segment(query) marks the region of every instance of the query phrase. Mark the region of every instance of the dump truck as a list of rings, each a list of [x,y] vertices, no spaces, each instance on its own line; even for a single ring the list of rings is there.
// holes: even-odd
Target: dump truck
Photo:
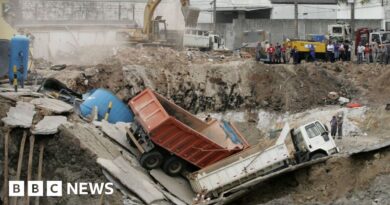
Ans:
[[[210,199],[223,198],[222,194],[234,195],[239,186],[250,182],[284,169],[291,166],[328,156],[339,152],[339,149],[336,145],[332,137],[329,137],[327,127],[318,121],[314,121],[294,129],[290,129],[289,124],[286,123],[280,135],[273,146],[263,149],[262,143],[249,148],[193,173],[188,176],[191,185],[194,191]],[[290,151],[288,144],[285,141],[290,134],[294,150]]]
[[[242,150],[248,148],[249,144],[236,128],[229,122],[212,119],[206,121],[198,118],[174,103],[150,89],[146,89],[139,94],[131,99],[128,103],[134,113],[135,119],[128,134],[131,144],[135,145],[141,153],[139,160],[142,166],[147,169],[154,169],[162,166],[164,172],[171,176],[179,175],[183,170],[187,169],[191,171],[206,167]]]

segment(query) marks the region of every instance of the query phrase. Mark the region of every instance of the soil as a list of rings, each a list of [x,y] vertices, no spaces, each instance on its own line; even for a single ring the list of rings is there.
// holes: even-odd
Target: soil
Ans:
[[[291,173],[279,178],[270,180],[264,184],[254,187],[252,193],[233,203],[236,204],[264,204],[268,205],[287,204],[351,204],[353,197],[361,197],[363,201],[354,201],[358,204],[370,204],[376,200],[376,204],[388,204],[389,189],[383,189],[388,186],[387,181],[376,180],[377,177],[388,179],[390,175],[390,164],[385,162],[390,160],[390,148],[376,153],[370,153],[364,154],[351,158],[342,157],[332,158],[324,163]],[[368,192],[362,190],[374,190],[379,190],[375,192],[372,191]],[[363,193],[363,197],[359,196]]]
[[[239,111],[251,113],[251,117],[241,122],[237,126],[253,145],[258,142],[268,145],[275,139],[265,140],[266,133],[257,129],[258,120],[256,110],[264,110],[282,115],[286,113],[296,113],[329,104],[327,97],[329,92],[337,92],[342,96],[371,107],[373,111],[367,114],[365,131],[373,135],[389,135],[389,115],[384,113],[383,106],[390,100],[390,71],[388,66],[372,65],[357,65],[350,63],[337,63],[333,64],[323,63],[304,63],[300,65],[267,65],[249,60],[243,60],[231,54],[174,51],[169,48],[126,48],[118,51],[116,55],[96,65],[69,65],[62,71],[51,71],[44,62],[34,70],[42,77],[55,77],[73,89],[81,93],[96,88],[107,88],[125,101],[134,96],[146,87],[150,87],[195,114],[199,113]],[[252,192],[231,204],[352,204],[388,203],[388,188],[390,172],[390,153],[388,149],[377,153],[370,153],[351,158],[341,156],[330,159],[324,163],[288,174],[255,187]],[[77,140],[64,135],[57,135],[49,140],[39,138],[35,144],[46,143],[43,177],[51,180],[58,179],[64,181],[86,181],[107,182],[100,168],[94,163],[96,156],[82,148]],[[99,196],[71,196],[62,198],[46,198],[41,200],[41,204],[98,204]],[[10,145],[10,174],[12,179],[16,171],[17,153],[22,131],[17,129],[12,135]],[[0,98],[0,117],[4,117],[12,102]],[[108,198],[109,204],[123,204],[122,195],[118,193]],[[2,166],[3,142],[4,136],[0,136],[0,161]],[[38,162],[36,154],[33,161]],[[357,139],[361,144],[366,141]],[[22,173],[26,173],[25,164]],[[345,140],[346,144],[352,140]],[[38,153],[37,146],[34,153]],[[0,180],[2,185],[3,176]]]

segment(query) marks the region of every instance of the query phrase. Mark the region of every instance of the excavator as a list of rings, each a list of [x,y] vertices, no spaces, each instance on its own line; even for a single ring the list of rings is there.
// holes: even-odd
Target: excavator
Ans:
[[[144,23],[143,28],[128,29],[119,31],[117,35],[120,40],[125,40],[132,44],[133,43],[161,44],[167,43],[167,35],[166,22],[161,16],[157,16],[154,20],[153,17],[156,9],[161,2],[161,0],[148,0],[144,12]],[[200,9],[190,6],[190,0],[180,0],[182,13],[184,17],[186,27],[196,27],[198,18],[200,11]]]

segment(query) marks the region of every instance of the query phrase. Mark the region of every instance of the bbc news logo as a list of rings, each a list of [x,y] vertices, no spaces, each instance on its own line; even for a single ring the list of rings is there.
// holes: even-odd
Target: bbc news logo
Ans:
[[[27,187],[25,187],[25,181],[9,181],[9,196],[12,197],[25,196],[26,193],[28,197],[29,196],[38,196],[61,197],[65,192],[67,196],[68,195],[103,195],[101,194],[109,195],[113,194],[114,190],[113,183],[92,183],[88,182],[72,183],[66,183],[65,190],[63,190],[62,181],[46,181],[46,183],[43,181],[27,181]]]

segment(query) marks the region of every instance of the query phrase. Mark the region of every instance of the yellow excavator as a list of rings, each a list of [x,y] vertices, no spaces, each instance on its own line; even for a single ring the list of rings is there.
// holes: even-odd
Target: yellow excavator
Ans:
[[[118,32],[119,39],[127,41],[131,43],[144,43],[159,44],[163,44],[167,42],[166,22],[160,15],[153,19],[156,8],[160,4],[161,0],[148,0],[144,12],[144,23],[143,28],[129,29],[123,30]],[[186,27],[193,27],[197,25],[198,16],[199,16],[200,9],[190,6],[190,0],[180,0],[181,5],[182,13],[184,17]]]
[[[5,20],[4,18],[5,14],[6,9],[7,11],[6,5],[7,1],[3,0],[0,0],[0,15],[1,13],[0,20],[0,39],[11,39],[11,38],[15,33],[16,35],[16,30],[11,27]]]

